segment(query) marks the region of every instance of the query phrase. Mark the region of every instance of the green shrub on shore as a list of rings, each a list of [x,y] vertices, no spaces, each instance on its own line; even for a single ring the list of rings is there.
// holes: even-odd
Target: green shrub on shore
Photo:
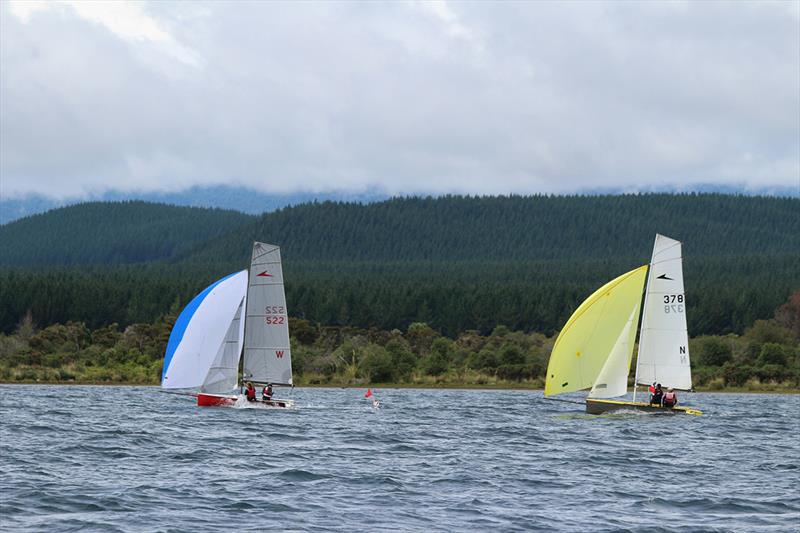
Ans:
[[[315,325],[305,320],[290,319],[295,379],[297,385],[358,386],[372,384],[416,386],[457,386],[541,388],[544,382],[547,363],[555,338],[532,332],[512,331],[499,325],[487,336],[470,329],[453,338],[446,337],[424,323],[412,323],[405,332]],[[159,384],[163,356],[175,316],[167,316],[151,324],[134,324],[122,330],[114,324],[92,331],[80,322],[53,324],[37,330],[30,315],[26,315],[12,335],[0,334],[0,380],[8,382],[38,382]],[[793,306],[800,305],[800,299],[794,294],[789,303],[777,310],[775,319],[756,322],[741,335],[703,336],[690,340],[695,388],[699,390],[787,391],[800,389],[800,330],[792,320],[800,320]]]

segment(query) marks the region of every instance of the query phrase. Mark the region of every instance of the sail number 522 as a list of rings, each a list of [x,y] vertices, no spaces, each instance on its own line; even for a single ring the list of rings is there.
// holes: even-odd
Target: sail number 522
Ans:
[[[265,323],[268,325],[280,325],[285,323],[286,319],[285,313],[286,313],[284,306],[266,306],[265,311]]]
[[[674,295],[676,294],[667,294],[663,296],[664,306],[664,310],[666,314],[673,313],[684,313],[684,295],[682,294]]]

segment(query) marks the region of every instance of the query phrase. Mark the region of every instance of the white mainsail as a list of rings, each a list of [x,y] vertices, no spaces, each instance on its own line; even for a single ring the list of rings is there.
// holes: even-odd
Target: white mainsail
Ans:
[[[162,373],[162,387],[166,389],[195,388],[203,385],[209,373],[209,369],[224,346],[227,334],[245,295],[247,286],[247,271],[241,271],[221,279],[206,288],[187,305],[177,319],[169,338]]]
[[[287,385],[293,384],[288,324],[280,251],[278,246],[258,242],[254,243],[248,283],[244,332],[244,379],[249,381]]]
[[[229,327],[222,345],[220,347],[216,356],[200,389],[202,393],[219,394],[229,394],[237,388],[238,378],[238,369],[242,346],[244,322],[241,318],[244,304],[243,298]]]
[[[647,284],[640,335],[636,379],[637,383],[647,385],[657,382],[666,387],[687,390],[692,388],[686,316],[686,302],[684,293],[681,242],[657,234],[654,247]]]

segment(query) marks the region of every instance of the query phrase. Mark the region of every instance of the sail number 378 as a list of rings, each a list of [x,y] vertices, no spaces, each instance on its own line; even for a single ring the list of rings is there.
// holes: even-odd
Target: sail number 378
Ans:
[[[676,294],[665,294],[663,297],[664,306],[664,310],[666,314],[675,313],[684,313],[684,295],[682,294],[674,295]]]

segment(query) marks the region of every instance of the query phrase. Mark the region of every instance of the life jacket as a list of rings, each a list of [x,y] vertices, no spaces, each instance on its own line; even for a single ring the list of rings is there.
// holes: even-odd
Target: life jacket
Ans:
[[[654,394],[656,389],[655,390],[655,386],[651,385],[649,387],[649,392],[650,394]]]
[[[664,394],[663,402],[665,404],[663,405],[672,406],[676,403],[676,394],[673,392],[668,392]]]
[[[254,388],[247,388],[246,391],[246,395],[247,399],[252,401],[256,399],[256,392]]]
[[[653,393],[651,400],[651,404],[654,403],[661,403],[661,401],[663,397],[663,392],[660,390],[656,389]]]
[[[262,391],[262,396],[267,398],[271,398],[272,394],[272,389],[268,387],[264,387]]]

